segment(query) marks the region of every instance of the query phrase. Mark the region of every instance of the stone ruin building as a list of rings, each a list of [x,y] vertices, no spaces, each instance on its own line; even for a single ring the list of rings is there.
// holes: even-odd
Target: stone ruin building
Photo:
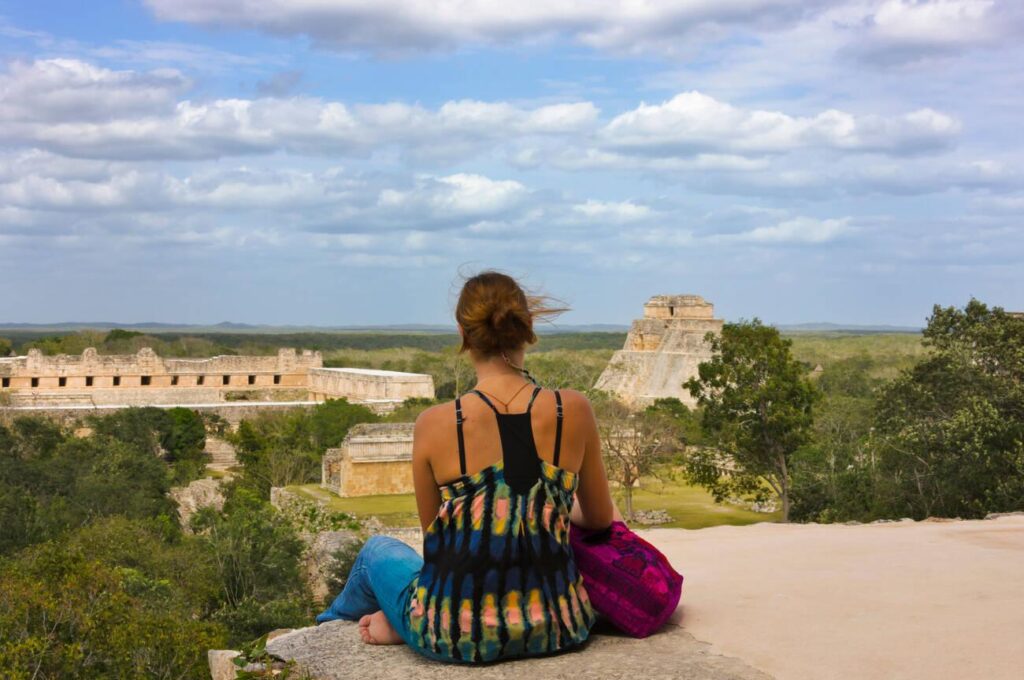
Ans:
[[[696,402],[682,385],[685,381],[697,375],[698,364],[711,358],[711,351],[704,338],[708,332],[720,334],[724,321],[714,318],[713,305],[697,295],[659,295],[650,298],[644,306],[644,318],[634,320],[622,350],[616,351],[609,363],[596,382],[595,388],[613,393],[632,407],[641,408],[648,405],[658,398],[676,397],[691,408]]]
[[[79,355],[45,355],[35,348],[23,356],[0,358],[0,417],[28,412],[60,418],[72,423],[84,412],[121,409],[133,406],[186,407],[223,416],[231,427],[262,412],[314,406],[327,400],[342,398],[367,406],[376,413],[388,413],[408,398],[435,398],[433,378],[426,374],[357,368],[324,368],[321,352],[283,348],[271,356],[243,356],[225,355],[206,358],[161,358],[149,347],[129,355],[101,355],[91,347]],[[411,493],[412,423],[402,424],[365,424],[354,427],[340,449],[329,449],[323,463],[325,486],[342,495]],[[205,450],[211,455],[210,469],[228,471],[237,463],[234,450],[228,442],[208,432]]]
[[[283,348],[271,356],[246,356],[224,355],[205,358],[161,358],[149,347],[130,355],[101,355],[90,347],[81,354],[48,356],[35,349],[22,356],[0,358],[0,405],[13,409],[116,408],[130,406],[242,406],[310,404],[343,397],[368,406],[379,413],[389,411],[409,397],[434,398],[434,387],[431,375],[356,368],[324,368],[321,352]]]
[[[362,423],[352,427],[339,448],[327,449],[322,464],[322,487],[340,496],[361,496],[383,494],[402,494],[413,493],[412,469],[411,465],[414,423]]]

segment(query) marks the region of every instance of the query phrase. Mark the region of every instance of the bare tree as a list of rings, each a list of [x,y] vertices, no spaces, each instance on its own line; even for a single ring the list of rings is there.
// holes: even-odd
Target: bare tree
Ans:
[[[624,516],[628,519],[633,518],[633,489],[643,476],[659,476],[659,464],[669,453],[679,450],[683,445],[678,425],[663,413],[655,410],[633,411],[623,402],[614,399],[596,400],[594,405],[605,465],[609,479],[619,484],[623,492],[624,502]]]

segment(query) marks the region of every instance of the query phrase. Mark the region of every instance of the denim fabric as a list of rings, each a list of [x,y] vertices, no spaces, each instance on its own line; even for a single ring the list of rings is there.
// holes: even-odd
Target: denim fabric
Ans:
[[[383,536],[371,536],[356,557],[344,588],[327,609],[315,618],[317,623],[340,619],[356,622],[363,616],[380,610],[405,642],[416,651],[428,657],[442,660],[446,659],[411,643],[408,612],[412,593],[411,584],[423,566],[423,560],[410,546],[394,538]]]

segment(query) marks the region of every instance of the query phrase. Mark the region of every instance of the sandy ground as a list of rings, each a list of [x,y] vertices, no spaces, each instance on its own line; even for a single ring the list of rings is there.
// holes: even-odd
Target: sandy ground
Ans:
[[[649,530],[642,534],[661,548],[685,578],[680,610],[674,616],[684,629],[719,653],[733,656],[781,680],[882,679],[1024,680],[1024,515],[989,520],[944,522],[907,522],[859,526],[762,524],[742,527],[725,526],[699,530]]]

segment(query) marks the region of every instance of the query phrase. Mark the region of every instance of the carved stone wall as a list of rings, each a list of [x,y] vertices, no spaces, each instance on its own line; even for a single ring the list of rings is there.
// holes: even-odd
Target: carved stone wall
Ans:
[[[275,356],[243,356],[223,355],[198,359],[161,358],[150,348],[143,348],[133,355],[99,355],[94,348],[88,348],[80,355],[48,356],[33,348],[25,356],[0,358],[0,387],[10,395],[10,406],[109,405],[203,404],[227,401],[240,397],[253,401],[294,400],[296,396],[305,399],[309,369],[323,366],[320,352],[282,347]]]
[[[413,493],[411,461],[412,457],[413,423],[365,423],[356,425],[351,429],[340,447],[326,450],[322,465],[322,486],[342,497]]]
[[[690,406],[695,406],[695,401],[681,384],[697,374],[697,366],[711,357],[710,348],[704,338],[708,332],[720,334],[723,320],[714,318],[713,305],[697,295],[659,295],[651,298],[644,306],[644,317],[633,322],[623,349],[616,352],[596,383],[595,388],[613,393],[630,405],[641,409],[658,398],[675,397]]]
[[[231,402],[281,402],[314,401],[343,397],[355,402],[364,403],[377,412],[386,412],[410,397],[434,398],[434,389],[431,375],[353,368],[323,368],[321,352],[283,348],[271,356],[243,356],[225,355],[196,359],[160,358],[149,347],[131,355],[101,355],[90,347],[81,354],[48,356],[33,348],[24,356],[0,358],[0,405],[16,407],[203,405]]]
[[[382,370],[358,368],[315,368],[308,372],[308,390],[312,399],[317,400],[344,396],[352,400],[366,401],[399,402],[411,397],[434,398],[433,380],[431,375]]]

